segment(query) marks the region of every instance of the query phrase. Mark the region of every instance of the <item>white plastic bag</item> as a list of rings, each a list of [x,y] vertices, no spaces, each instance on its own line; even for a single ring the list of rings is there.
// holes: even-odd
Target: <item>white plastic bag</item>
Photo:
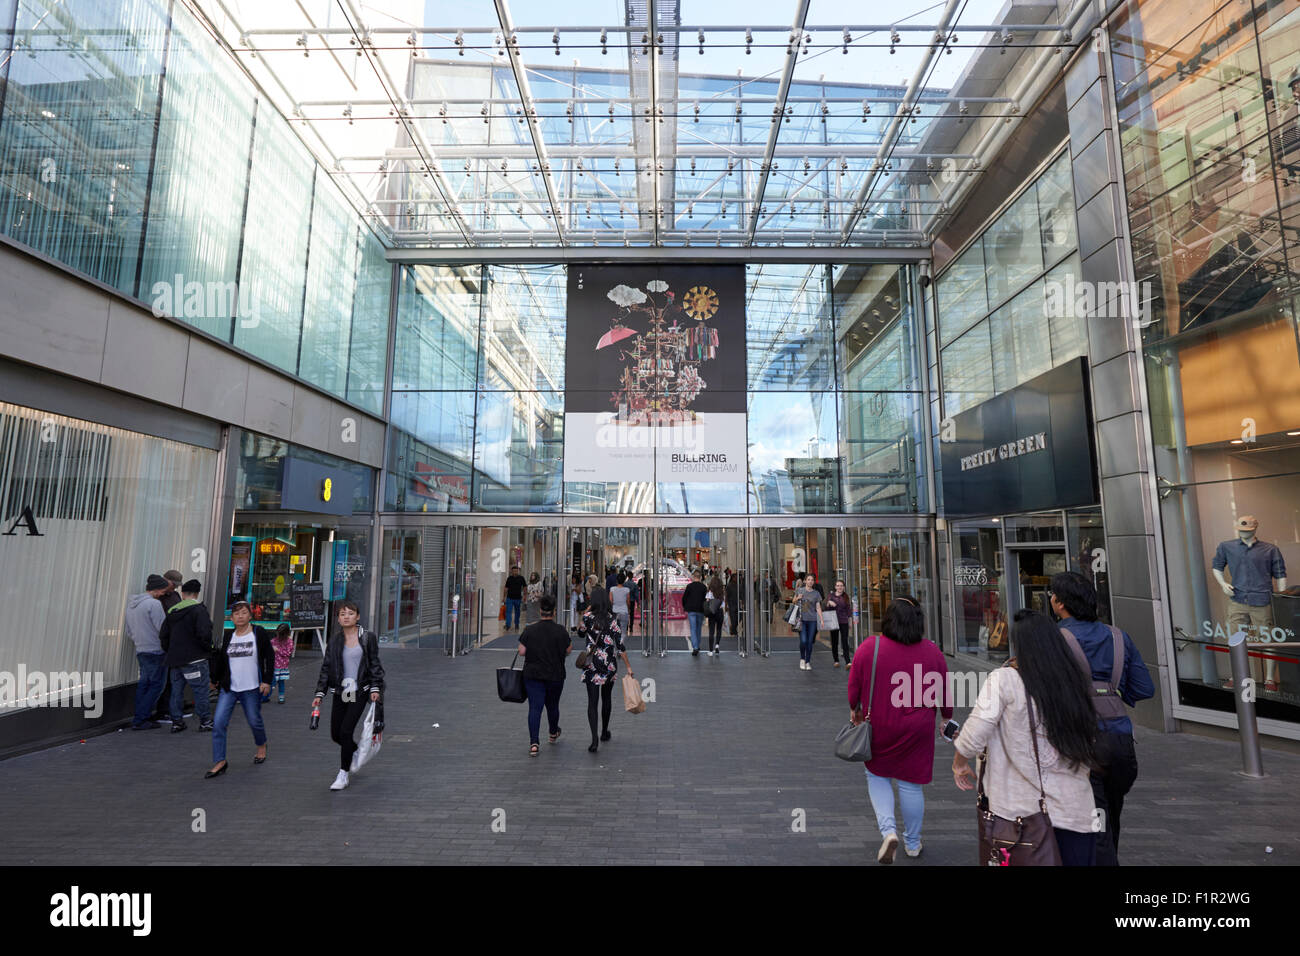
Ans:
[[[382,731],[376,734],[374,727],[376,716],[376,703],[372,700],[368,705],[362,720],[359,725],[361,734],[358,745],[353,757],[350,772],[355,773],[379,753],[382,743]]]

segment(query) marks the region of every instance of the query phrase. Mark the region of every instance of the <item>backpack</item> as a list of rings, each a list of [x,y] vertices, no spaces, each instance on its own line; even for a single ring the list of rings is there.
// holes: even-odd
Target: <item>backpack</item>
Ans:
[[[1083,670],[1092,689],[1092,703],[1098,719],[1110,719],[1127,716],[1126,705],[1118,693],[1118,685],[1124,664],[1125,651],[1122,631],[1112,625],[1106,625],[1110,632],[1113,644],[1113,661],[1111,674],[1108,680],[1096,680],[1092,678],[1092,669],[1084,652],[1076,637],[1065,626],[1059,629],[1076,661]]]

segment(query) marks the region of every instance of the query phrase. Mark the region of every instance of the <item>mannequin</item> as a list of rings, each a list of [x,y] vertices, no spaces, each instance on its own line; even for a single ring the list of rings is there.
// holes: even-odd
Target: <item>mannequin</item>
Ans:
[[[1213,559],[1213,574],[1228,599],[1227,625],[1230,634],[1243,630],[1249,639],[1266,640],[1273,623],[1271,596],[1274,591],[1281,592],[1287,588],[1285,565],[1281,552],[1274,544],[1258,540],[1255,536],[1260,522],[1252,515],[1244,515],[1235,521],[1237,538],[1219,543]],[[1265,659],[1265,690],[1277,691],[1276,660]],[[1233,582],[1226,581],[1223,572],[1226,566]]]

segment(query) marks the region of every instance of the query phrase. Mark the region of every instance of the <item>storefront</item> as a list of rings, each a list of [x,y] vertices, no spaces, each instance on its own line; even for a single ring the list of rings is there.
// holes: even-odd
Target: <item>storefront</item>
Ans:
[[[0,519],[0,567],[6,622],[0,633],[0,673],[49,676],[7,695],[0,713],[0,753],[32,740],[48,740],[129,714],[137,671],[135,647],[122,628],[128,597],[143,591],[147,576],[176,568],[205,582],[219,429],[196,427],[188,437],[202,445],[141,433],[29,407],[0,402]],[[68,707],[68,696],[92,691],[103,692],[96,706]],[[164,414],[151,422],[162,435],[171,433]]]
[[[225,604],[229,621],[229,608],[237,599],[251,602],[254,621],[271,629],[288,620],[292,584],[323,582],[325,600],[353,599],[362,609],[362,622],[368,622],[373,494],[373,469],[261,435],[246,431],[241,436],[235,493],[239,506],[230,543],[230,572]]]
[[[1099,618],[1110,621],[1105,545],[1085,360],[1079,357],[953,417],[941,443],[941,473],[951,557],[953,651],[994,664],[1009,657],[1009,625],[1020,608],[1049,612],[1048,588],[1052,574],[1077,570],[1094,583],[1099,595]]]

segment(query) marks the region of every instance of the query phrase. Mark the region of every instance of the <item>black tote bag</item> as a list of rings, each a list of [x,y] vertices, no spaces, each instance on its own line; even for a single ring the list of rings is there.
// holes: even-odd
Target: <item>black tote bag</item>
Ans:
[[[510,667],[496,669],[497,692],[500,699],[507,702],[523,702],[527,701],[527,696],[522,669],[514,670],[514,664],[518,657],[517,652]]]

